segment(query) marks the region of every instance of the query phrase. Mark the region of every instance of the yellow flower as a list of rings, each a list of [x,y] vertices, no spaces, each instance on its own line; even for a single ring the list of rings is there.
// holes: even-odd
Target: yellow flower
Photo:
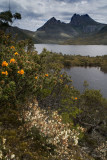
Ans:
[[[24,70],[22,69],[16,73],[23,75],[24,74]]]
[[[5,72],[0,72],[3,74],[5,74]]]
[[[7,76],[8,74],[8,72],[6,71],[4,72],[2,72],[2,74]]]
[[[63,75],[60,75],[60,77],[63,77]]]
[[[5,71],[5,74],[8,75],[8,73],[9,72]]]
[[[8,63],[5,61],[2,62],[2,67],[7,66],[8,66]]]
[[[10,63],[15,63],[16,62],[14,58],[12,58],[11,60],[10,58]]]
[[[20,71],[20,74],[24,74],[24,70],[22,68]]]
[[[18,52],[13,53],[16,55],[18,55]]]
[[[15,47],[13,46],[9,47],[12,49],[15,49]]]
[[[45,74],[45,77],[48,77],[48,74]]]
[[[37,77],[36,75],[35,79],[39,78]]]
[[[77,100],[77,97],[75,97],[75,100]]]

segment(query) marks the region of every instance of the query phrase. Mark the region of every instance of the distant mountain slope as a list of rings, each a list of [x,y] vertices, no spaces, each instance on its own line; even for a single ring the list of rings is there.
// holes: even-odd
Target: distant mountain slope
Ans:
[[[91,45],[102,45],[100,44],[105,45],[107,45],[107,26],[103,27],[99,32],[89,35],[76,37],[73,39],[72,38],[62,43],[63,44],[71,44],[69,45],[74,44],[78,45],[77,44],[83,45],[82,44],[86,45],[90,44]]]
[[[84,15],[74,14],[72,17],[70,22],[68,23],[60,22],[62,21],[58,20],[54,17],[53,17],[46,22],[43,26],[38,29],[37,30],[35,33],[35,37],[36,37],[42,40],[43,43],[62,43],[66,41],[66,43],[71,41],[72,40],[78,39],[79,41],[79,38],[84,39],[84,37],[85,37],[97,34],[105,25],[106,24],[102,24],[98,22],[97,22],[94,20],[87,14]]]
[[[14,38],[17,34],[17,40],[20,40],[31,39],[35,42],[33,43],[41,43],[41,40],[40,40],[34,36],[35,32],[27,30],[21,29],[17,27],[10,26],[3,24],[0,20],[0,30],[4,30],[4,32],[9,33],[11,33]]]
[[[100,33],[107,33],[107,25],[103,27],[99,32]]]
[[[41,40],[37,39],[39,38],[34,37],[34,34],[35,32],[27,30],[21,29],[17,27],[8,27],[6,30],[7,33],[11,32],[13,36],[17,35],[17,39],[19,40],[23,40],[31,38],[35,43],[41,43]]]

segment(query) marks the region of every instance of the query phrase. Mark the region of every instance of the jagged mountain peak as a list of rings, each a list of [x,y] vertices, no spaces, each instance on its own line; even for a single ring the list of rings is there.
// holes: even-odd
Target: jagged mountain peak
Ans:
[[[62,24],[63,23],[59,20],[58,20],[54,17],[51,18],[41,27],[36,30],[45,30],[49,27],[54,25],[54,26]]]
[[[72,18],[75,17],[91,17],[87,14],[82,14],[84,15],[77,14],[75,13],[72,17]]]
[[[58,20],[54,17],[51,18],[41,27],[36,30],[41,30],[39,31],[47,29],[49,27],[54,26],[58,26],[64,23],[62,22],[59,20]]]
[[[69,36],[76,36],[80,34],[87,33],[93,33],[98,31],[103,27],[106,25],[99,23],[94,20],[87,14],[82,15],[78,14],[75,13],[72,17],[70,22],[68,23],[60,22],[62,21],[58,20],[54,17],[50,18],[43,26],[37,29],[37,31],[43,31],[47,33],[48,35],[49,33],[53,35],[53,32],[55,35],[55,33],[59,34],[58,33],[65,36],[66,34],[67,38]]]
[[[70,23],[72,25],[78,26],[85,25],[92,25],[99,24],[91,18],[88,14],[80,15],[75,13],[72,17]]]
[[[61,22],[62,21],[58,20],[54,17],[50,18],[45,24],[45,25],[50,24],[60,24]]]
[[[52,21],[57,21],[55,17],[53,17],[48,20]]]

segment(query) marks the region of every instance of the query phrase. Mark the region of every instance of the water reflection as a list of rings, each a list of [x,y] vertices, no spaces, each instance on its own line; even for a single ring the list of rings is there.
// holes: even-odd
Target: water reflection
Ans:
[[[81,91],[79,92],[83,92],[84,88],[83,84],[85,80],[86,81],[87,81],[89,85],[89,87],[87,88],[92,89],[96,89],[101,91],[102,95],[106,98],[107,98],[107,74],[106,74],[101,71],[100,72],[100,68],[93,67],[89,68],[91,67],[84,68],[86,67],[73,67],[69,69],[63,69],[63,71],[67,72],[68,75],[70,75],[73,81],[73,83],[74,87],[78,89],[79,90]]]

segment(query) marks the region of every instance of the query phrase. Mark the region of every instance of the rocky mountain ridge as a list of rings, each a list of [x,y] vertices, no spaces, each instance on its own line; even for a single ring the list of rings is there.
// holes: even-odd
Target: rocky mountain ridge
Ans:
[[[50,18],[44,25],[39,28],[34,32],[26,30],[21,29],[17,27],[10,27],[9,31],[14,35],[17,33],[18,35],[18,39],[26,39],[31,38],[34,42],[35,43],[45,43],[70,44],[107,44],[107,24],[104,24],[97,22],[91,18],[88,14],[81,15],[77,14],[74,14],[69,22],[70,23],[65,23],[58,20],[54,17]],[[7,31],[8,33],[8,28]],[[103,36],[103,40],[102,38]]]
[[[39,37],[44,42],[45,40],[45,43],[60,43],[70,39],[74,40],[75,39],[79,37],[83,38],[92,35],[90,36],[97,34],[102,28],[106,26],[106,24],[104,24],[97,22],[94,20],[87,14],[84,15],[74,14],[71,19],[69,23],[65,23],[58,20],[54,17],[53,17],[46,22],[42,27],[38,28],[36,32],[35,31],[35,36]]]

